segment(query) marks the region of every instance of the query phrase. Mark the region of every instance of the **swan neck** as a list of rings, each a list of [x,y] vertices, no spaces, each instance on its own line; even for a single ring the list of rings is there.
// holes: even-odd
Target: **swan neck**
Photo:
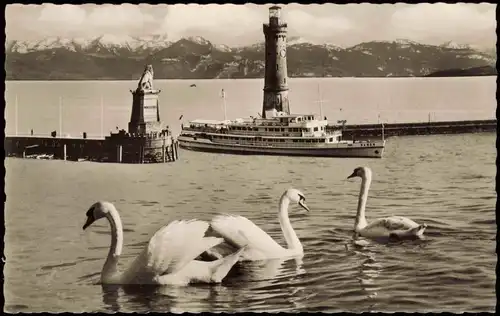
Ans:
[[[289,198],[285,195],[280,199],[279,215],[279,219],[280,223],[288,249],[301,250],[302,246],[300,241],[291,225],[288,213],[288,209],[290,202]]]
[[[102,275],[102,279],[109,279],[112,277],[116,276],[117,272],[118,272],[117,268],[119,256],[121,255],[123,244],[123,229],[121,220],[117,210],[112,208],[106,216],[110,224],[111,230],[111,244],[107,258],[103,268]]]
[[[358,201],[358,205],[355,226],[355,230],[357,231],[365,227],[367,224],[365,213],[365,209],[367,201],[369,188],[371,183],[371,176],[369,173],[362,177],[361,187]]]

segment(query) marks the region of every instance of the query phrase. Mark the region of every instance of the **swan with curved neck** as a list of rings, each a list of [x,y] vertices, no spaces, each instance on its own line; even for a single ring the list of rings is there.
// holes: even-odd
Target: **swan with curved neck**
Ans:
[[[291,202],[300,206],[307,211],[310,211],[305,202],[305,197],[303,193],[298,190],[292,188],[285,191],[280,199],[278,217],[287,247],[285,248],[278,244],[274,239],[248,219],[242,216],[228,215],[218,215],[212,219],[211,224],[211,229],[224,238],[226,242],[234,248],[240,248],[244,245],[248,245],[241,256],[241,260],[260,260],[299,256],[303,255],[303,247],[292,226],[288,214],[288,209]]]
[[[209,262],[194,260],[198,255],[222,242],[223,238],[205,237],[205,233],[209,226],[207,222],[196,220],[176,220],[158,230],[151,238],[148,244],[123,273],[118,270],[118,263],[123,249],[123,229],[120,215],[112,203],[100,201],[92,205],[86,213],[87,219],[83,227],[84,230],[97,220],[104,218],[108,220],[111,230],[111,245],[101,273],[101,283],[106,284],[169,284],[184,285],[197,282],[206,283],[220,283],[232,267],[238,260],[245,247],[226,257]]]
[[[358,202],[356,218],[354,227],[355,233],[363,237],[372,238],[395,238],[400,239],[416,237],[421,237],[426,229],[427,225],[423,224],[420,225],[408,218],[398,216],[394,216],[378,219],[368,224],[366,219],[365,212],[368,194],[372,179],[372,170],[368,167],[357,167],[347,179],[358,177],[362,178]]]

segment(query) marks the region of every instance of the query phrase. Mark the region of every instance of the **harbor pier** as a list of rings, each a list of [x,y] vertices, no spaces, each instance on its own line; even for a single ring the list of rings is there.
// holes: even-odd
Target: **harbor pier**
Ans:
[[[456,121],[427,122],[409,123],[394,123],[372,124],[329,125],[327,129],[343,129],[343,139],[356,139],[360,140],[370,138],[386,138],[396,136],[426,135],[447,134],[475,133],[490,132],[497,132],[497,119],[492,120],[478,120]]]
[[[56,130],[49,135],[16,135],[6,136],[4,143],[4,149],[7,157],[16,157],[46,159],[56,159],[78,161],[86,160],[90,161],[128,163],[159,163],[172,162],[178,160],[178,144],[168,127],[164,127],[160,120],[159,107],[158,103],[160,90],[153,90],[153,69],[149,64],[140,79],[136,90],[131,90],[133,101],[130,121],[128,125],[128,132],[122,129],[103,138],[88,138],[84,132],[81,138],[57,136]]]
[[[178,141],[169,135],[155,136],[144,135],[136,137],[125,136],[121,137],[111,136],[104,139],[90,138],[66,138],[36,135],[32,136],[6,136],[4,143],[4,149],[7,157],[31,158],[36,159],[56,159],[72,161],[86,161],[105,162],[128,163],[161,163],[172,162],[178,160]]]
[[[6,136],[4,143],[4,149],[7,157],[13,157],[69,160],[76,161],[80,160],[99,161],[104,161],[106,157],[104,151],[104,139],[66,138],[35,135],[33,136]]]

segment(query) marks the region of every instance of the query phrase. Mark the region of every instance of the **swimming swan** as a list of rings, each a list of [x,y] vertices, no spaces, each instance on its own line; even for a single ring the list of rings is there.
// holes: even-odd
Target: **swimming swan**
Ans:
[[[194,260],[199,254],[222,242],[223,238],[207,237],[203,236],[210,225],[206,222],[197,220],[176,220],[161,228],[153,235],[148,244],[126,270],[120,273],[118,269],[118,262],[122,252],[123,240],[123,234],[122,223],[118,212],[112,203],[99,201],[92,205],[86,214],[87,219],[83,227],[84,230],[97,220],[105,218],[109,221],[111,229],[111,244],[109,252],[101,273],[101,283],[106,284],[132,284],[185,285],[193,282],[212,283],[220,283],[232,267],[238,260],[245,247],[241,247],[238,251],[224,258],[208,262]]]
[[[420,225],[409,219],[404,217],[394,216],[378,219],[368,224],[365,215],[365,208],[368,196],[368,193],[372,178],[372,173],[370,168],[366,167],[357,167],[347,179],[357,177],[361,177],[362,179],[355,225],[354,229],[356,234],[368,238],[396,238],[400,239],[423,236],[422,235],[427,226],[426,224]]]
[[[251,221],[243,216],[227,215],[216,215],[211,222],[211,228],[217,234],[223,237],[228,244],[234,248],[240,248],[245,245],[248,246],[241,256],[241,260],[245,260],[249,261],[293,257],[303,255],[303,247],[291,225],[288,215],[288,207],[291,202],[296,203],[309,212],[309,209],[305,203],[305,195],[298,190],[292,188],[285,191],[281,197],[279,207],[279,220],[288,248],[284,248],[265,232]]]

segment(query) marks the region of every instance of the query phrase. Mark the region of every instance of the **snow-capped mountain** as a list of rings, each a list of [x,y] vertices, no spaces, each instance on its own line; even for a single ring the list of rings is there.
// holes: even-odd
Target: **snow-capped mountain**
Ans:
[[[263,76],[265,64],[264,59],[264,42],[234,49],[226,45],[214,44],[200,36],[186,37],[172,42],[164,33],[141,37],[121,36],[106,34],[95,38],[68,38],[52,37],[37,41],[7,41],[5,45],[7,80],[52,79],[130,79],[140,75],[145,63],[152,64],[155,70],[155,78],[256,78]],[[288,75],[292,77],[303,76],[369,76],[373,77],[388,76],[422,76],[442,70],[489,66],[496,62],[496,55],[463,45],[448,42],[438,46],[423,44],[404,39],[392,41],[376,41],[366,42],[347,48],[342,48],[332,44],[312,43],[308,40],[300,37],[290,37],[288,41]]]
[[[291,46],[291,45],[302,44],[312,44],[311,41],[308,40],[302,37],[296,36],[295,37],[291,37],[287,39],[287,44]]]
[[[444,48],[457,49],[468,49],[472,48],[468,45],[466,44],[459,44],[455,42],[451,41],[449,41],[439,45]]]
[[[57,37],[49,37],[39,41],[19,41],[15,40],[6,42],[6,51],[9,53],[24,53],[54,49],[60,48],[64,48],[70,51],[96,52],[103,50],[117,51],[123,49],[132,51],[139,50],[158,50],[167,47],[172,44],[165,35],[151,35],[143,37],[120,36],[109,34],[105,34],[94,38],[73,38],[73,39]]]
[[[185,38],[186,39],[197,44],[202,45],[211,45],[211,43],[207,40],[204,38],[200,36],[192,36]]]

